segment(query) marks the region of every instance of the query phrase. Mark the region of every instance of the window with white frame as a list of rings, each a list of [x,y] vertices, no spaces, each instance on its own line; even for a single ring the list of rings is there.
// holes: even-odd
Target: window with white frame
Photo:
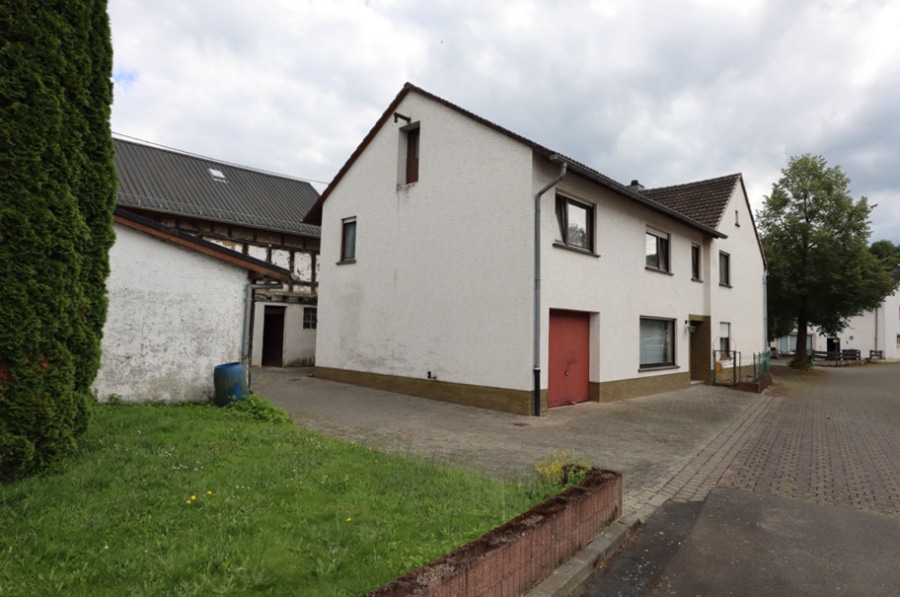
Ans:
[[[700,245],[692,244],[691,251],[691,265],[692,269],[691,272],[692,280],[699,281],[701,280],[702,254]]]
[[[731,286],[730,255],[724,252],[719,252],[719,271],[720,285],[727,286]]]
[[[303,329],[317,329],[317,307],[304,307],[303,314]]]
[[[648,368],[674,366],[675,362],[675,340],[674,327],[675,321],[671,319],[648,317],[640,317],[640,365],[641,369]]]
[[[648,228],[645,235],[645,264],[646,268],[663,272],[670,272],[669,247],[669,234],[650,228]]]
[[[356,251],[356,236],[357,226],[356,217],[346,218],[342,221],[341,256],[340,263],[353,263],[357,260],[355,259]]]
[[[719,344],[720,358],[729,359],[732,344],[731,339],[731,331],[730,322],[721,322],[720,327]]]

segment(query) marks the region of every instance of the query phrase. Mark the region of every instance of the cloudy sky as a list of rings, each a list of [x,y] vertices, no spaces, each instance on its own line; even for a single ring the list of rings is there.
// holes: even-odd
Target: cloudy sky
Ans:
[[[580,161],[623,183],[636,179],[654,188],[742,171],[755,210],[793,154],[818,153],[851,177],[853,197],[867,196],[874,204],[872,241],[884,238],[900,244],[900,0],[109,0],[113,33],[115,96],[112,125],[115,132],[210,157],[315,181],[321,192],[407,80],[517,133]]]

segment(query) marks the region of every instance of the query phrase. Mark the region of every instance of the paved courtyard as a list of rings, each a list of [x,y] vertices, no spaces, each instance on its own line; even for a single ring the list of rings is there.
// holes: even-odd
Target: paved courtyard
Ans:
[[[850,507],[865,511],[900,516],[900,365],[874,366],[815,370],[812,374],[783,371],[778,377],[783,382],[769,391],[770,403],[752,429],[752,437],[738,454],[719,485],[756,492],[773,494],[821,504]]]

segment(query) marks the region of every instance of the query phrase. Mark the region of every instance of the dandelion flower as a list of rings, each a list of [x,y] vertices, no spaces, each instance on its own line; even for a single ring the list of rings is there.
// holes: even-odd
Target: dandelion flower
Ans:
[[[352,518],[348,517],[346,520],[346,522],[351,522]]]
[[[187,501],[186,499],[186,504],[189,505],[192,503],[190,499],[188,499]]]
[[[196,500],[196,496],[194,495],[192,495],[190,499],[192,500]]]
[[[206,493],[207,495],[211,495],[214,493],[210,490],[207,490]]]

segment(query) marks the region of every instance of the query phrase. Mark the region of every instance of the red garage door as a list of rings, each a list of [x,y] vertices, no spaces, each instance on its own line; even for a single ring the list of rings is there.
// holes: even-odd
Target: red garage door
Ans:
[[[587,401],[589,397],[589,348],[590,314],[581,312],[550,310],[549,347],[549,370],[548,405],[551,407]]]

